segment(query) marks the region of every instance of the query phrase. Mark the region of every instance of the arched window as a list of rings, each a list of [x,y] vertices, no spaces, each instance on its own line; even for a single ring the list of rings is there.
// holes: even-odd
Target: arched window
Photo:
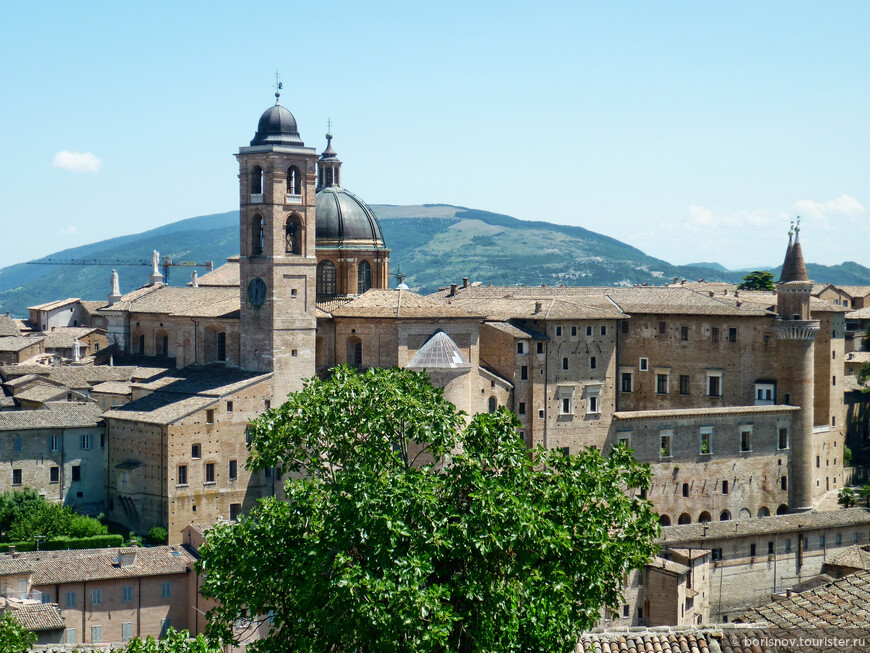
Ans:
[[[262,168],[258,165],[255,165],[251,173],[251,194],[254,195],[263,194],[263,189],[264,173]]]
[[[777,515],[782,515],[789,514],[789,508],[786,504],[781,504],[777,509]]]
[[[372,287],[372,271],[370,263],[368,261],[364,260],[358,264],[358,283],[357,294],[363,294]]]
[[[739,512],[739,517],[741,520],[744,519],[750,519],[752,516],[750,510],[746,508],[742,508]]]
[[[689,514],[685,513],[684,513],[679,516],[678,520],[678,524],[683,525],[692,523],[691,522],[691,518]]]
[[[319,263],[317,269],[316,294],[319,296],[332,296],[336,295],[336,270],[335,265],[330,261],[326,260]]]
[[[299,170],[296,166],[290,166],[287,172],[287,194],[301,195],[301,174]]]
[[[287,218],[285,226],[285,253],[302,254],[302,223],[301,218],[295,214]]]
[[[712,520],[711,514],[709,512],[705,511],[700,514],[698,521],[700,523],[710,523]]]
[[[262,217],[258,215],[255,215],[252,221],[251,248],[251,255],[261,255],[264,251],[264,222]]]
[[[661,526],[669,526],[671,525],[671,521],[669,516],[664,514],[663,514],[659,516],[659,522]]]
[[[326,186],[331,186],[333,182],[333,171],[331,167],[326,168]]]
[[[488,401],[488,409],[489,413],[493,413],[497,410],[498,404],[496,397],[492,396],[491,396]]]
[[[731,513],[727,510],[725,510],[720,513],[720,521],[726,521],[731,520]]]
[[[770,512],[768,508],[766,506],[762,506],[758,511],[758,518],[763,518],[768,517],[770,516]]]

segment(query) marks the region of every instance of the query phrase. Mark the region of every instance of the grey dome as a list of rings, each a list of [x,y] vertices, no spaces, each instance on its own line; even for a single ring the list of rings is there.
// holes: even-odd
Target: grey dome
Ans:
[[[271,145],[305,146],[299,135],[295,118],[290,111],[279,104],[276,104],[265,111],[259,119],[258,127],[250,146],[273,144]]]
[[[317,246],[341,246],[347,241],[354,241],[354,247],[386,248],[379,222],[374,213],[364,201],[341,187],[326,187],[317,192],[316,199],[316,234]]]

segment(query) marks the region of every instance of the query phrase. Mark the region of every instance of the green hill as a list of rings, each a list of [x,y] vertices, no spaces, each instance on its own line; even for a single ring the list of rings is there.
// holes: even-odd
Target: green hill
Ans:
[[[372,205],[381,221],[385,239],[391,250],[391,268],[394,274],[400,267],[410,288],[426,293],[468,277],[473,281],[503,285],[600,285],[663,284],[674,277],[739,282],[745,272],[728,270],[718,264],[706,263],[679,267],[649,256],[635,247],[580,227],[516,219],[511,216],[442,204],[406,206]],[[229,256],[239,253],[238,211],[190,218],[144,232],[57,252],[46,258],[115,260],[149,260],[153,249],[175,260],[212,260],[218,266]],[[20,264],[0,269],[0,311],[25,318],[27,306],[72,296],[87,299],[104,299],[109,292],[110,266],[69,266]],[[851,261],[835,266],[807,265],[811,277],[818,282],[855,285],[870,284],[870,269]],[[123,293],[147,283],[151,265],[118,268]],[[189,282],[190,269],[181,268],[171,271],[170,284],[179,285]]]

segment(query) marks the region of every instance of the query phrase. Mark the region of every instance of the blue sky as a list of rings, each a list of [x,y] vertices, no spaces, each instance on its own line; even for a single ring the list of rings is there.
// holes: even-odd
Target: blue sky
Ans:
[[[327,118],[331,118],[345,186],[371,203],[408,204],[442,202],[583,227],[613,236],[672,262],[717,261],[730,267],[776,264],[781,260],[790,217],[802,215],[804,252],[809,261],[830,264],[851,260],[870,264],[870,5],[862,2],[367,2],[3,3],[0,7],[0,125],[5,154],[0,193],[3,239],[0,267],[108,237],[137,232],[183,218],[238,208],[237,169],[233,153],[252,138],[259,114],[271,104],[276,68],[285,83],[281,102],[295,114],[306,145],[323,149]]]

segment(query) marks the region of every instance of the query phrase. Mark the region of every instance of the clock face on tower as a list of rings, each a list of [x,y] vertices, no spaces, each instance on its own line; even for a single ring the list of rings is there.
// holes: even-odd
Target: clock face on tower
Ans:
[[[249,301],[252,305],[257,307],[262,305],[264,303],[266,295],[266,284],[260,277],[254,277],[249,282],[247,288],[247,296]]]

